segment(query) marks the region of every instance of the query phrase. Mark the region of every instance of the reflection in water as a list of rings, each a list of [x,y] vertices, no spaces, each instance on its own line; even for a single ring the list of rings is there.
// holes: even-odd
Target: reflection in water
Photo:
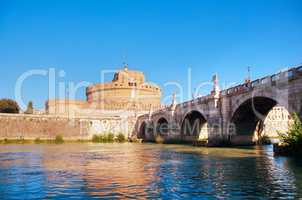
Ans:
[[[272,148],[268,146],[263,148],[259,147],[251,148],[201,148],[177,145],[131,144],[105,144],[101,145],[89,144],[66,144],[62,145],[0,145],[0,199],[64,199],[72,197],[79,199],[107,198],[117,198],[122,199],[133,198],[140,199],[144,198],[157,199],[184,199],[199,198],[210,199],[225,198],[229,199],[264,198],[302,198],[302,161],[297,159],[281,157],[273,157]]]

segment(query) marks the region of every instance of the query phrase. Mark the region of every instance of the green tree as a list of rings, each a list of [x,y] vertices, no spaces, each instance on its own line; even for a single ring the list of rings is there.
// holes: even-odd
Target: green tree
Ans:
[[[64,140],[62,135],[56,135],[55,140],[54,139],[55,144],[60,144],[64,143]]]
[[[31,101],[29,101],[27,106],[27,110],[26,108],[25,114],[33,114],[33,102]]]
[[[294,121],[289,130],[288,133],[284,134],[279,134],[283,143],[293,147],[297,147],[302,145],[302,124],[297,114],[295,112],[293,115],[293,119]]]
[[[9,99],[1,99],[0,102],[0,113],[19,113],[20,109],[20,108],[16,101]]]

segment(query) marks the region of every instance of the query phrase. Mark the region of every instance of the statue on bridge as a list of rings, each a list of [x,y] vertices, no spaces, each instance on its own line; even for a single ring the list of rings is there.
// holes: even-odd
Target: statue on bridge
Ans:
[[[219,75],[215,74],[212,79],[213,83],[213,91],[211,92],[214,97],[215,102],[215,106],[217,109],[218,105],[218,101],[220,97],[220,90],[218,80],[218,76]]]

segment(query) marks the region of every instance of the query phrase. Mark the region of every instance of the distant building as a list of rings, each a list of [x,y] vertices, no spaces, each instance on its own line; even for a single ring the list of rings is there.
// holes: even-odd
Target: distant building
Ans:
[[[161,90],[159,86],[145,82],[145,77],[143,73],[144,72],[129,70],[126,64],[124,68],[125,69],[117,71],[114,75],[112,82],[95,84],[86,88],[86,95],[87,99],[86,101],[66,99],[51,99],[46,102],[46,111],[48,114],[65,115],[90,115],[88,116],[97,115],[103,115],[107,111],[116,111],[120,110],[132,112],[148,111],[151,107],[154,109],[160,108]]]
[[[275,106],[268,114],[265,119],[264,121],[264,125],[263,134],[264,135],[271,137],[278,137],[278,132],[281,133],[285,133],[287,132],[292,121],[291,117],[288,111],[284,107],[280,106]]]
[[[41,115],[45,114],[45,110],[39,109],[33,109],[33,114],[36,115]]]

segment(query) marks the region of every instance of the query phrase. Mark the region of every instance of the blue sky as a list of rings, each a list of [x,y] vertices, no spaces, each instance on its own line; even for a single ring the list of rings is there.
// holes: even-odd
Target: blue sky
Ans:
[[[252,66],[252,77],[255,78],[274,73],[286,67],[302,63],[302,0],[220,0],[189,0],[177,1],[167,0],[163,1],[157,0],[94,0],[84,1],[69,0],[36,1],[28,0],[24,1],[0,0],[0,98],[6,97],[14,98],[14,89],[17,78],[23,73],[32,69],[47,69],[53,66],[57,70],[64,70],[66,74],[64,79],[58,81],[72,81],[76,83],[84,80],[95,83],[100,81],[100,71],[104,69],[116,69],[122,66],[122,62],[127,62],[130,68],[144,71],[148,80],[157,83],[162,87],[164,96],[171,94],[176,88],[163,85],[168,81],[176,81],[183,85],[187,92],[187,76],[188,66],[192,71],[192,90],[202,82],[210,81],[213,74],[218,73],[221,85],[225,83],[242,82],[246,76],[247,66]],[[43,107],[45,101],[48,97],[48,80],[44,77],[35,76],[26,81],[23,87],[24,101],[33,100],[36,107]],[[78,98],[84,98],[85,89],[78,93]],[[192,94],[186,94],[188,99]]]

